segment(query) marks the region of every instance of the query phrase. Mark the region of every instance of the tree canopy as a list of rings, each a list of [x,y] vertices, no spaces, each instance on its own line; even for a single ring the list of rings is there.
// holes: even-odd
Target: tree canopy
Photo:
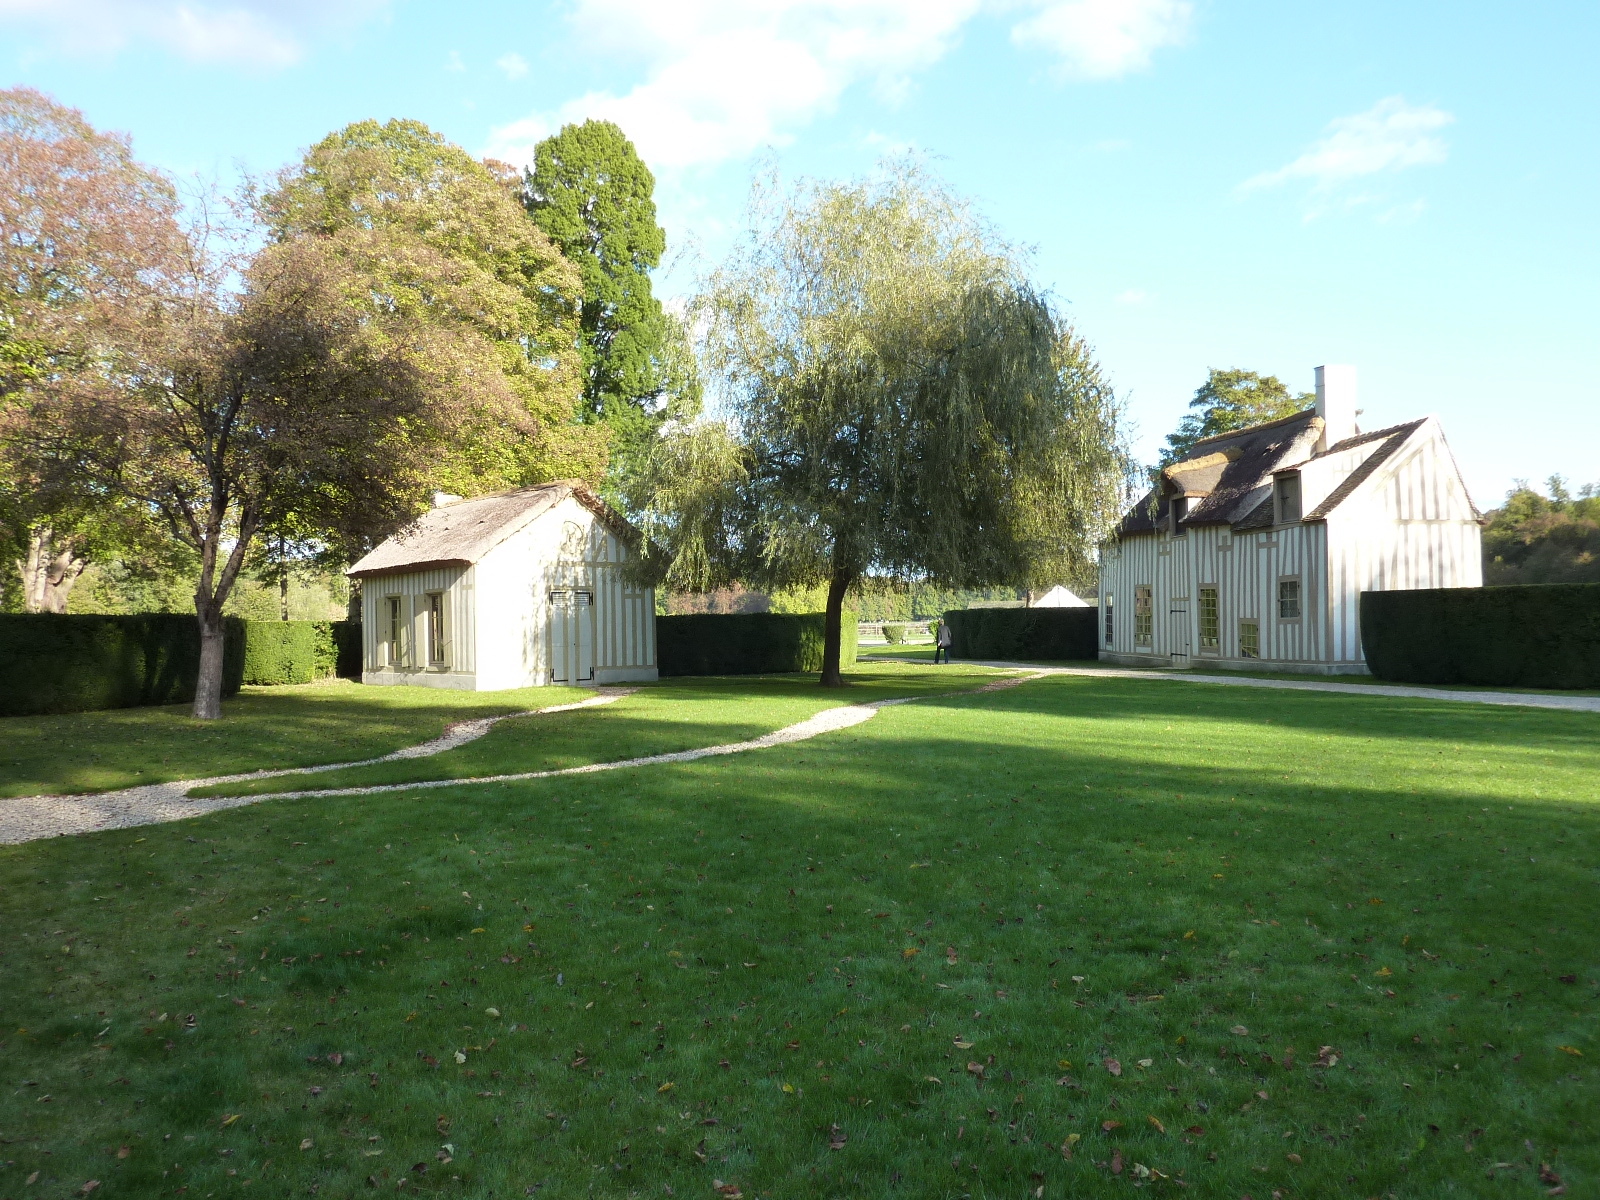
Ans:
[[[1118,439],[1116,402],[1086,346],[1027,281],[1014,254],[941,184],[912,167],[899,165],[875,181],[759,192],[745,238],[709,281],[691,312],[705,331],[703,354],[728,420],[672,430],[659,443],[653,470],[654,498],[641,505],[661,576],[678,587],[739,580],[770,588],[828,584],[824,684],[838,684],[838,622],[845,591],[868,571],[958,586],[1035,583],[1084,567],[1117,514],[1126,462]]]
[[[503,384],[517,397],[526,419],[509,424],[497,418],[477,422],[441,470],[441,486],[464,495],[562,476],[599,480],[606,465],[606,430],[577,422],[582,365],[577,342],[582,283],[579,271],[532,221],[490,169],[418,121],[358,122],[329,135],[310,149],[301,163],[283,172],[259,202],[268,231],[279,241],[315,235],[365,277],[395,312],[491,345]]]
[[[1190,457],[1196,441],[1285,417],[1304,410],[1315,401],[1311,393],[1292,395],[1277,377],[1237,368],[1223,369],[1211,368],[1205,383],[1197,390],[1177,430],[1167,438],[1160,465],[1166,466]]]
[[[14,435],[33,404],[64,391],[97,386],[109,357],[132,337],[164,283],[179,237],[176,194],[170,182],[135,159],[126,137],[95,130],[80,114],[27,87],[0,91],[0,317],[0,532],[14,555],[25,609],[64,612],[68,594],[92,553],[139,542],[139,515],[82,482],[41,475],[16,450]]]
[[[1547,496],[1522,482],[1510,492],[1501,507],[1488,513],[1483,538],[1486,584],[1600,583],[1600,488],[1587,484],[1574,496],[1562,476],[1553,476],[1546,482]]]

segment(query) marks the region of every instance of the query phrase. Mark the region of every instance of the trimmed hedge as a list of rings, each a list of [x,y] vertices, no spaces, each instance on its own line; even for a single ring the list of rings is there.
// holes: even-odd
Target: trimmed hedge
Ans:
[[[243,682],[247,684],[281,684],[302,683],[335,675],[359,678],[361,671],[360,623],[356,622],[306,621],[249,621],[244,623],[244,645]]]
[[[985,608],[948,611],[944,617],[952,632],[951,654],[956,658],[1010,660],[1094,660],[1098,658],[1098,609],[1088,608]]]
[[[199,636],[195,616],[183,614],[92,615],[0,614],[0,715],[56,714],[139,706],[187,703],[193,700],[199,660]],[[245,622],[230,618],[225,623],[224,695],[236,694],[242,681]]]
[[[656,617],[657,665],[662,676],[724,675],[817,672],[822,668],[825,618],[823,613],[791,614],[757,613],[749,614],[699,614]],[[857,614],[847,611],[842,614],[840,667],[855,663],[857,654]]]
[[[1399,682],[1488,685],[1549,688],[1600,688],[1600,584],[1548,584],[1474,588],[1363,592],[1360,601],[1360,625],[1367,666],[1377,678]]]

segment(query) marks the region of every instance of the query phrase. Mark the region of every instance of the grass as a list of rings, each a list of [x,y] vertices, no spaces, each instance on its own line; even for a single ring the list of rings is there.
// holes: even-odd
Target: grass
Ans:
[[[513,785],[273,802],[178,823],[0,848],[2,1050],[14,1085],[0,1096],[0,1195],[73,1195],[92,1178],[103,1196],[351,1195],[377,1189],[470,1196],[708,1196],[716,1179],[748,1196],[1115,1196],[1132,1184],[1201,1197],[1527,1196],[1600,1190],[1597,989],[1599,716],[1382,697],[1278,693],[1060,676],[987,696],[929,697],[842,733],[754,754]],[[725,683],[723,709],[694,687],[650,691],[662,724],[679,702],[699,709],[707,737],[759,710],[776,720],[790,682]]]
[[[271,794],[308,788],[327,789],[541,771],[679,751],[747,740],[803,720],[824,709],[848,701],[852,703],[973,686],[1001,673],[972,665],[935,676],[928,672],[886,664],[856,670],[848,697],[819,687],[812,676],[667,679],[598,709],[537,716],[502,722],[480,740],[441,755],[300,776],[290,775],[194,789],[188,794],[198,797]]]
[[[0,798],[51,793],[86,793],[164,781],[285,766],[307,766],[377,756],[436,737],[452,722],[563,703],[593,695],[590,690],[567,688],[535,688],[486,694],[413,687],[364,687],[342,679],[303,685],[246,688],[225,703],[223,721],[195,721],[188,705],[0,719]]]

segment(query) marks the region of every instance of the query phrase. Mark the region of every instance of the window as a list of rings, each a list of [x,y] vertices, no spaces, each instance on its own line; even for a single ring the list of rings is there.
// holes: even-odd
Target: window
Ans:
[[[1241,620],[1239,624],[1239,648],[1241,657],[1260,659],[1260,650],[1259,625],[1256,620]]]
[[[1107,593],[1104,598],[1103,610],[1104,616],[1104,645],[1108,648],[1112,648],[1114,632],[1114,594]]]
[[[386,598],[387,610],[387,620],[385,629],[387,649],[387,665],[394,667],[403,665],[405,654],[404,598],[400,596],[391,596]]]
[[[445,662],[445,642],[444,597],[443,593],[430,593],[427,598],[428,602],[428,661],[431,666],[443,666]]]
[[[1171,520],[1170,531],[1171,536],[1175,537],[1184,536],[1185,531],[1181,524],[1188,514],[1189,503],[1188,498],[1180,496],[1174,496],[1170,503],[1170,516]]]
[[[1284,474],[1276,477],[1274,482],[1275,518],[1277,524],[1295,523],[1301,521],[1301,504],[1300,477],[1297,472]]]
[[[1220,622],[1218,588],[1214,586],[1201,586],[1198,593],[1199,646],[1202,652],[1217,652],[1220,645]]]
[[[1150,585],[1137,585],[1135,591],[1134,628],[1134,641],[1136,645],[1148,646],[1152,644],[1153,636],[1153,616],[1152,593]]]
[[[1298,620],[1301,616],[1301,598],[1300,581],[1297,577],[1289,579],[1281,579],[1278,584],[1278,615],[1281,620]]]

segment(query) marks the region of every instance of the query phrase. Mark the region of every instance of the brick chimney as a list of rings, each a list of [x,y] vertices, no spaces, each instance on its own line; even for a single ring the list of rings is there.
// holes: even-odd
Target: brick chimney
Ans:
[[[1315,411],[1324,423],[1324,433],[1317,450],[1324,451],[1340,441],[1355,435],[1357,430],[1356,368],[1351,365],[1323,365],[1315,368]]]

